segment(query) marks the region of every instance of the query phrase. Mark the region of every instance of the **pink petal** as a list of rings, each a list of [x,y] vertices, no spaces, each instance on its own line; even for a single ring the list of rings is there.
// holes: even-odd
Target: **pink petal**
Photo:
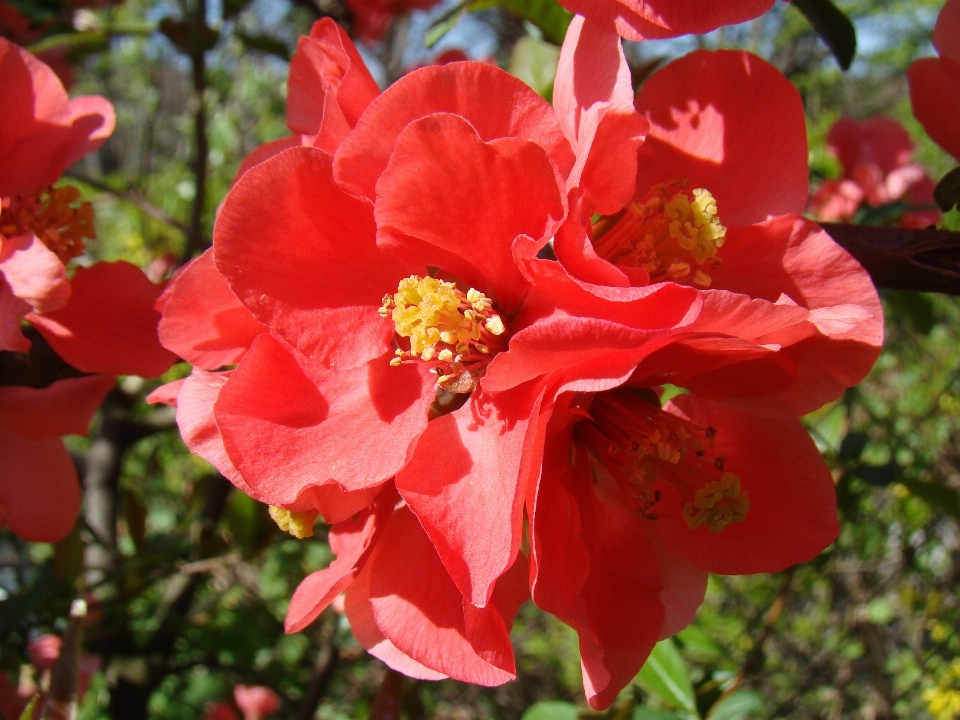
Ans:
[[[164,346],[195,366],[211,370],[237,362],[256,336],[266,329],[235,296],[214,264],[213,250],[207,250],[204,254],[192,261],[179,272],[168,285],[159,301],[162,305],[162,317],[158,327],[159,339]]]
[[[388,354],[360,367],[332,370],[307,359],[265,333],[257,338],[220,393],[214,412],[229,456],[258,497],[269,498],[272,505],[291,506],[305,489],[335,481],[349,491],[378,485],[393,476],[406,463],[408,448],[427,426],[427,410],[434,397],[431,379],[436,377],[421,363],[390,368]]]
[[[376,221],[378,245],[415,263],[442,268],[468,286],[490,294],[508,313],[519,306],[527,286],[515,264],[512,250],[515,239],[522,234],[545,243],[555,232],[566,212],[562,184],[546,153],[536,143],[516,138],[502,138],[486,143],[466,121],[452,114],[439,114],[411,122],[398,137],[391,160],[377,183]]]
[[[34,542],[56,542],[66,536],[72,529],[79,511],[81,495],[76,469],[60,438],[31,439],[0,428],[0,477],[4,478],[0,486],[0,526],[6,525],[23,539]]]
[[[117,383],[114,376],[94,375],[57,381],[45,388],[39,389],[17,386],[0,386],[0,425],[11,431],[37,440],[71,434],[86,435],[90,421],[106,394]]]
[[[800,94],[777,69],[752,54],[736,51],[697,51],[674,61],[648,79],[635,99],[637,108],[652,126],[639,152],[637,191],[642,196],[655,184],[677,180],[690,180],[692,188],[706,187],[716,198],[720,220],[727,228],[749,225],[777,215],[802,212],[807,200],[808,182],[806,130]]]
[[[63,263],[35,236],[30,233],[9,239],[0,237],[0,272],[14,295],[27,303],[35,312],[50,312],[62,308],[70,298],[71,290]]]
[[[159,344],[156,331],[160,316],[153,306],[163,287],[151,283],[140,269],[124,261],[98,263],[88,268],[79,268],[71,281],[72,293],[69,304],[60,310],[43,315],[31,314],[28,319],[62,358],[81,371],[120,375],[125,374],[155,377],[166,371],[175,361],[175,356]]]
[[[490,600],[496,581],[514,563],[520,544],[523,527],[523,501],[531,474],[535,479],[540,461],[536,455],[532,419],[538,415],[542,386],[533,383],[504,393],[487,393],[475,391],[466,405],[452,413],[433,420],[421,436],[410,461],[396,476],[397,488],[416,515],[440,556],[450,576],[466,600],[478,607],[485,607]]]
[[[550,106],[523,82],[486,63],[465,62],[421,68],[401,78],[370,104],[354,130],[337,151],[335,171],[338,182],[351,193],[374,200],[377,181],[387,166],[400,133],[411,121],[438,113],[450,113],[461,117],[474,127],[481,140],[488,142],[498,138],[522,138],[539,144],[554,162],[562,175],[566,176],[573,164],[573,156],[569,146],[559,129]]]

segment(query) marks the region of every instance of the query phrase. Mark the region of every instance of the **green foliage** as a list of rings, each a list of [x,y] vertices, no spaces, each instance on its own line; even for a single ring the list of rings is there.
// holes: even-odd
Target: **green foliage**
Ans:
[[[635,680],[647,691],[657,696],[669,706],[683,711],[693,716],[696,716],[696,705],[693,688],[685,662],[672,640],[668,639],[657,643],[650,656]]]

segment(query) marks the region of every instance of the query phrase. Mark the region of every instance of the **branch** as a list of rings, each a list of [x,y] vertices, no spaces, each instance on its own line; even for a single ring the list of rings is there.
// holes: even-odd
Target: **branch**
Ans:
[[[933,229],[894,228],[821,223],[825,231],[860,262],[868,272],[877,287],[882,288],[937,292],[960,296],[960,233]]]
[[[204,237],[202,223],[205,206],[208,166],[207,116],[204,96],[207,85],[205,63],[204,35],[207,29],[206,20],[207,0],[195,0],[194,16],[189,24],[190,55],[195,105],[194,120],[194,142],[195,148],[194,169],[195,191],[186,243],[181,261],[185,263],[206,246],[210,244],[208,239]]]
[[[145,214],[170,226],[185,234],[189,234],[189,229],[186,225],[174,218],[164,211],[144,199],[135,188],[129,188],[125,190],[115,189],[100,181],[76,172],[69,172],[64,176],[89,186],[99,191],[107,193],[125,202],[132,204]]]

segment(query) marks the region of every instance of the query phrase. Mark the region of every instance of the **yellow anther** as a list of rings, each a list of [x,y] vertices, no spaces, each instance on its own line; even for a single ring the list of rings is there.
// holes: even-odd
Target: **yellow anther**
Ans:
[[[277,524],[280,529],[290,534],[297,539],[302,539],[313,536],[313,526],[320,514],[316,511],[293,512],[279,507],[269,506],[269,512],[271,517]]]
[[[719,532],[731,523],[744,521],[750,508],[748,494],[742,491],[739,477],[732,473],[725,473],[720,480],[708,483],[697,491],[693,503],[685,503],[683,507],[683,516],[689,527],[696,529],[705,524],[712,532]]]
[[[699,187],[688,193],[686,181],[655,185],[644,198],[634,203],[619,217],[602,219],[594,226],[593,241],[596,253],[615,264],[646,269],[652,282],[688,280],[699,287],[709,287],[711,280],[707,272],[696,266],[717,267],[720,263],[717,251],[724,244],[726,232],[718,217],[716,200],[708,190]]]
[[[501,316],[493,310],[493,301],[474,288],[463,291],[454,283],[431,277],[411,276],[400,281],[396,294],[385,296],[379,313],[393,320],[397,336],[409,339],[410,351],[400,350],[390,364],[395,366],[409,360],[418,359],[435,363],[440,385],[455,392],[471,392],[491,355],[506,348],[507,329]]]

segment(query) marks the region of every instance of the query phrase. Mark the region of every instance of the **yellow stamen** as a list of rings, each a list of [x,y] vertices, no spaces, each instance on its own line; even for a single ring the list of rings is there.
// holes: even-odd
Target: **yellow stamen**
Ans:
[[[34,234],[64,263],[84,253],[86,239],[92,240],[96,237],[93,221],[94,215],[92,205],[88,202],[80,202],[80,191],[71,186],[43,188],[34,195],[4,198],[0,215],[0,235],[11,237],[29,232]]]
[[[269,506],[269,512],[271,517],[277,524],[280,529],[290,534],[297,539],[302,539],[313,536],[313,526],[320,514],[316,511],[296,512],[273,506]]]
[[[379,312],[382,317],[392,319],[398,337],[409,339],[410,351],[399,350],[389,364],[396,367],[409,359],[436,363],[439,385],[453,392],[465,393],[473,390],[491,356],[506,347],[507,329],[502,318],[494,309],[492,300],[474,288],[463,291],[454,283],[431,277],[411,276],[400,281],[397,293],[385,296]]]
[[[680,498],[683,517],[690,528],[695,530],[704,525],[713,532],[721,532],[728,524],[744,521],[750,509],[747,493],[742,491],[739,476],[724,470],[726,458],[711,453],[716,429],[698,427],[659,408],[659,401],[653,394],[621,389],[598,394],[591,404],[588,418],[577,423],[576,434],[588,447],[595,479],[612,480],[613,492],[627,505],[648,519],[659,519],[654,510],[661,497],[660,482],[671,486]]]
[[[716,200],[708,190],[700,188],[687,192],[687,182],[676,181],[654,186],[644,198],[633,203],[620,215],[601,219],[593,226],[592,239],[596,253],[616,265],[644,268],[650,274],[651,282],[674,281],[688,281],[701,287],[709,287],[712,279],[704,269],[719,267],[718,249],[724,244],[726,232],[718,217]]]

